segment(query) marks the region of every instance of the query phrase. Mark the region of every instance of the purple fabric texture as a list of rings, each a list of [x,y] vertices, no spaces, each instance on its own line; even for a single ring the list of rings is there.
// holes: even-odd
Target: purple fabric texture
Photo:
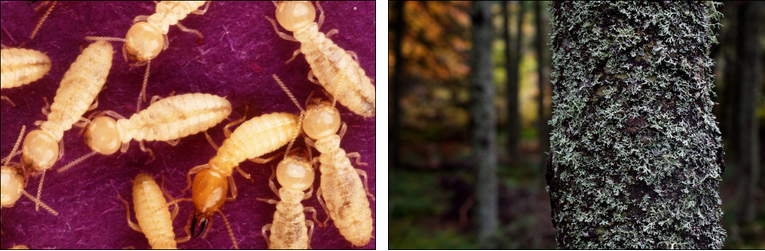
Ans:
[[[64,133],[65,154],[46,175],[41,199],[61,214],[55,217],[42,209],[36,212],[32,201],[23,196],[12,208],[2,208],[2,249],[22,244],[34,249],[118,249],[132,246],[138,249],[150,248],[146,236],[127,227],[124,204],[117,198],[118,194],[131,202],[131,221],[136,222],[132,202],[132,182],[139,173],[149,173],[159,183],[164,175],[166,188],[173,197],[190,197],[191,191],[181,192],[186,186],[186,174],[192,167],[207,163],[216,153],[201,133],[182,138],[176,147],[163,142],[145,142],[155,152],[156,160],[147,164],[151,157],[140,150],[134,140],[127,152],[108,156],[96,155],[61,175],[55,171],[90,151],[76,127]],[[171,26],[168,35],[170,47],[151,62],[151,74],[148,80],[147,96],[194,93],[208,93],[226,97],[232,103],[233,111],[229,118],[207,131],[218,145],[224,141],[223,126],[245,115],[245,107],[249,107],[247,119],[273,112],[299,113],[298,109],[270,76],[277,73],[303,106],[310,93],[322,96],[323,87],[309,82],[306,77],[310,69],[302,54],[288,64],[283,63],[299,48],[299,43],[281,39],[264,16],[274,18],[275,8],[271,2],[213,2],[204,15],[190,15],[179,22],[186,27],[200,31],[205,39]],[[2,45],[38,50],[47,54],[53,63],[52,68],[45,77],[28,85],[1,91],[17,105],[2,101],[2,158],[9,154],[22,126],[26,124],[27,132],[37,128],[33,122],[47,119],[41,112],[44,97],[52,102],[62,77],[80,53],[90,42],[82,38],[86,36],[124,37],[135,16],[155,13],[155,2],[58,2],[33,41],[28,37],[48,8],[33,9],[41,3],[2,2]],[[234,173],[238,196],[234,202],[226,202],[221,210],[227,217],[239,247],[243,249],[263,249],[268,247],[260,229],[273,221],[276,206],[254,199],[258,198],[279,199],[268,187],[268,179],[277,161],[263,165],[246,161],[239,166],[255,178],[255,184]],[[342,48],[357,53],[361,66],[370,78],[375,79],[375,2],[321,2],[326,18],[320,31],[339,30],[331,39]],[[146,67],[132,67],[123,59],[121,42],[112,42],[115,52],[112,67],[103,91],[99,93],[97,111],[112,110],[126,117],[133,114]],[[342,119],[349,126],[340,146],[348,152],[359,152],[368,166],[353,166],[368,172],[370,193],[376,194],[375,118],[364,119],[338,103]],[[233,245],[221,217],[215,214],[208,236],[177,245],[182,249],[232,249]],[[327,227],[316,227],[310,244],[313,249],[345,249],[353,247],[330,221]],[[191,202],[183,202],[173,225],[177,237],[187,236],[182,230],[194,208]],[[328,217],[314,195],[302,204],[316,208],[320,222]],[[35,196],[40,177],[29,178],[26,191]],[[375,249],[376,244],[373,238],[367,246],[353,248]],[[316,170],[315,188],[319,186],[320,171]],[[369,200],[374,220],[376,202]],[[301,136],[295,144],[299,147],[305,147]]]

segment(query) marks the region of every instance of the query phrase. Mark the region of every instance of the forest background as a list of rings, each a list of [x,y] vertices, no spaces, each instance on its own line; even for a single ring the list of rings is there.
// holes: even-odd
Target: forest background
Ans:
[[[479,245],[474,216],[476,179],[474,154],[470,144],[470,111],[471,3],[467,2],[389,2],[389,9],[390,149],[390,175],[389,232],[390,248],[405,248],[409,249],[500,248],[548,249],[556,248],[555,233],[550,217],[550,198],[545,188],[544,171],[549,145],[551,90],[549,81],[551,54],[549,47],[550,15],[547,2],[513,2],[499,1],[491,7],[493,27],[493,74],[497,157],[499,235],[507,237],[493,243]],[[726,170],[722,176],[720,192],[724,214],[723,225],[727,232],[724,248],[765,248],[765,184],[765,171],[761,170],[765,146],[765,104],[762,85],[765,68],[765,28],[762,10],[754,16],[744,16],[740,11],[748,8],[763,9],[762,3],[735,0],[719,6],[721,27],[716,29],[718,43],[713,46],[709,56],[715,60],[714,113],[723,136]],[[757,83],[759,92],[754,95],[757,106],[753,113],[741,113],[738,105],[748,96],[741,93],[753,91],[741,88],[741,71],[737,71],[737,65],[750,64],[753,59],[759,65]],[[753,173],[741,166],[742,148],[753,139],[758,147],[759,183],[755,186],[746,186],[745,178]],[[759,53],[745,58],[736,55],[741,48],[742,41],[754,41],[760,48]],[[755,119],[757,127],[753,136],[743,135],[736,121],[747,118]],[[510,112],[508,98],[513,88],[517,88],[517,116]],[[759,32],[741,32],[739,22],[755,22],[759,24]],[[750,206],[755,213],[754,220],[745,219],[739,212]]]

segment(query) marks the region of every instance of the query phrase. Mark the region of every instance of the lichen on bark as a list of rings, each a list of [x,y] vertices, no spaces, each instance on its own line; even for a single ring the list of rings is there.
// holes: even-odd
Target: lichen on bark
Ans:
[[[551,49],[553,53],[553,70],[551,74],[553,115],[549,123],[554,128],[551,134],[551,151],[546,175],[551,201],[553,223],[559,248],[623,249],[628,248],[654,249],[659,248],[701,249],[721,248],[726,234],[721,224],[722,213],[718,187],[723,169],[721,135],[712,112],[713,60],[708,56],[711,45],[717,42],[713,30],[719,16],[714,2],[665,1],[661,2],[574,2],[553,2],[550,10],[552,14]]]

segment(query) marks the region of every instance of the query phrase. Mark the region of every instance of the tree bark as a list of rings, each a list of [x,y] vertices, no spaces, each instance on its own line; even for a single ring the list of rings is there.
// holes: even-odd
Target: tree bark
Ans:
[[[547,40],[548,34],[545,28],[547,25],[547,20],[544,14],[547,2],[536,1],[535,5],[536,19],[537,44],[538,74],[538,86],[539,90],[538,101],[538,133],[540,157],[539,162],[539,171],[544,169],[547,157],[543,154],[549,150],[549,132],[548,119],[545,107],[545,91],[549,85],[549,66]]]
[[[508,109],[507,120],[507,128],[508,140],[507,145],[508,149],[508,153],[511,159],[511,163],[520,163],[519,145],[520,139],[520,121],[518,104],[519,62],[521,51],[521,30],[523,11],[522,3],[518,1],[519,9],[517,13],[517,31],[514,42],[511,38],[509,26],[509,5],[506,0],[503,7],[506,48],[505,54],[507,77],[507,105]]]
[[[708,57],[711,44],[716,42],[712,29],[719,15],[712,2],[573,2],[555,2],[552,6],[552,30],[553,70],[551,76],[553,89],[551,146],[546,175],[558,248],[572,249],[721,249],[726,234],[721,224],[722,212],[718,188],[723,167],[721,138],[712,111],[713,60]]]
[[[738,136],[737,145],[738,156],[745,174],[742,202],[738,203],[741,207],[737,219],[739,224],[752,223],[755,219],[755,213],[754,194],[758,187],[759,171],[759,148],[758,121],[756,115],[756,109],[759,103],[759,94],[762,83],[760,77],[760,55],[761,51],[760,38],[760,25],[762,21],[762,11],[765,7],[762,2],[751,2],[738,6],[738,19],[737,23],[738,35],[736,42],[736,57],[737,93],[739,98],[734,101],[738,103],[735,113],[736,119],[736,131]]]
[[[476,199],[477,213],[476,217],[477,231],[479,243],[483,243],[493,235],[498,226],[498,205],[496,167],[497,163],[496,156],[496,110],[493,104],[493,98],[495,93],[492,74],[493,70],[492,56],[493,34],[492,15],[490,9],[492,2],[474,2],[471,13],[472,23],[472,39],[471,86],[470,90],[471,98],[471,105],[470,114],[473,126],[471,143],[476,165],[477,178],[475,183],[476,187]]]
[[[401,115],[400,105],[401,91],[402,72],[404,64],[404,59],[402,55],[403,31],[405,27],[404,23],[405,5],[405,1],[399,1],[395,3],[396,19],[394,26],[394,55],[395,59],[394,72],[392,78],[392,96],[391,101],[392,111],[391,116],[392,126],[390,134],[390,166],[398,168],[400,159],[399,155],[401,143],[400,135],[401,127],[400,117]]]

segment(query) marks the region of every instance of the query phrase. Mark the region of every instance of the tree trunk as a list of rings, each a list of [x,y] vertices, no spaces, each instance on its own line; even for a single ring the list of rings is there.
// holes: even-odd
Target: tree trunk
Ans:
[[[395,3],[396,17],[396,21],[394,25],[394,55],[395,59],[394,72],[392,78],[392,96],[391,101],[392,111],[391,116],[392,126],[390,134],[390,166],[398,168],[400,159],[399,155],[401,143],[400,135],[401,125],[400,120],[401,112],[400,107],[402,71],[404,64],[404,59],[402,55],[403,31],[405,27],[404,22],[404,15],[405,1],[399,1]]]
[[[514,42],[511,38],[509,26],[509,4],[505,0],[503,9],[506,47],[505,56],[506,60],[507,82],[507,102],[508,112],[507,116],[508,152],[512,163],[516,164],[520,162],[519,144],[520,140],[520,121],[518,105],[519,61],[521,50],[521,28],[523,12],[523,4],[518,1],[519,9],[517,13],[517,32]]]
[[[711,44],[716,42],[712,29],[718,16],[712,2],[582,2],[555,2],[552,7],[552,28],[553,70],[551,76],[553,87],[551,147],[546,175],[558,248],[575,249],[720,249],[726,236],[721,224],[722,213],[718,187],[723,166],[721,138],[712,111],[713,60],[708,57]]]
[[[544,14],[548,2],[537,1],[535,5],[536,17],[537,47],[536,45],[538,64],[538,86],[539,90],[538,101],[538,123],[539,153],[540,151],[539,164],[540,168],[536,170],[544,170],[547,157],[543,154],[549,150],[549,130],[547,113],[545,111],[545,91],[549,85],[549,67],[547,39],[548,34],[545,28],[548,22]]]
[[[735,113],[736,119],[736,130],[738,134],[737,147],[739,160],[745,175],[742,201],[738,203],[741,207],[737,219],[739,224],[754,222],[755,218],[754,194],[757,187],[759,176],[759,147],[758,122],[755,114],[759,99],[759,94],[762,83],[760,77],[760,56],[761,50],[760,39],[760,24],[762,20],[762,11],[765,7],[762,2],[751,2],[738,6],[738,20],[737,24],[738,34],[736,41],[736,57],[737,93],[739,98],[734,101],[738,103]]]
[[[476,184],[476,202],[477,210],[476,221],[478,238],[479,242],[483,242],[493,235],[498,225],[498,203],[496,169],[497,162],[496,157],[496,112],[493,103],[494,94],[492,53],[493,37],[492,15],[490,9],[492,2],[474,2],[471,13],[472,23],[472,38],[471,87],[470,91],[471,97],[471,105],[470,114],[473,126],[472,131],[472,147],[477,174]]]

